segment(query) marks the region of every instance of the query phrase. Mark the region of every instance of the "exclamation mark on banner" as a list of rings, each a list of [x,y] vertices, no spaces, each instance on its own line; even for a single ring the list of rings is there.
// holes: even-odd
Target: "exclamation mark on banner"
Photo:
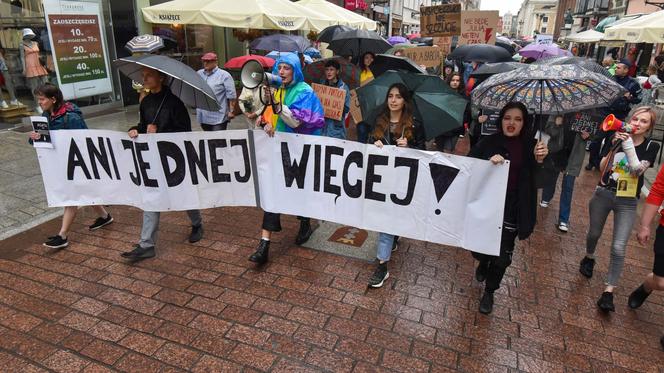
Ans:
[[[442,198],[445,194],[455,179],[459,172],[459,169],[441,164],[431,163],[429,164],[430,170],[430,174],[434,185],[434,189],[436,194],[437,201],[440,202]],[[441,209],[436,209],[435,212],[436,216],[441,214]]]

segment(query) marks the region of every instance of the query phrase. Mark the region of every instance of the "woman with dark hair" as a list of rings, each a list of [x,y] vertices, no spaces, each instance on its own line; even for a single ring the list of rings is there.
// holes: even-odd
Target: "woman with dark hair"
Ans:
[[[463,136],[465,133],[465,124],[470,122],[470,107],[468,104],[464,113],[463,125],[455,129],[449,131],[441,135],[436,137],[435,142],[438,150],[447,153],[454,153],[459,136]],[[465,98],[467,98],[463,82],[463,78],[461,74],[457,72],[454,72],[447,77],[446,81],[453,90]]]
[[[499,287],[506,270],[511,263],[517,236],[521,240],[528,238],[533,231],[536,223],[537,193],[534,176],[534,171],[549,153],[545,142],[538,142],[534,139],[526,106],[519,102],[510,102],[500,111],[498,133],[494,135],[483,137],[470,153],[470,157],[488,160],[497,165],[509,160],[509,172],[504,210],[504,218],[499,256],[473,253],[473,257],[480,262],[474,275],[479,282],[485,282],[485,290],[479,305],[479,312],[486,314],[493,312],[494,293]]]
[[[395,145],[399,147],[406,147],[425,150],[425,141],[422,126],[415,123],[413,117],[413,108],[412,97],[406,86],[401,83],[395,83],[389,87],[385,102],[381,113],[377,118],[373,131],[370,136],[369,142],[380,148],[386,145]],[[389,276],[387,264],[391,257],[391,253],[396,247],[397,237],[387,233],[379,233],[377,251],[378,266],[369,281],[369,287],[379,288]]]
[[[80,110],[75,104],[64,101],[62,92],[57,86],[47,83],[35,89],[35,96],[37,97],[39,105],[43,111],[43,116],[47,118],[49,131],[79,129],[87,129]],[[78,206],[65,206],[60,232],[57,235],[49,237],[42,245],[56,249],[61,249],[68,246],[68,232],[77,214]],[[95,230],[100,228],[113,222],[111,215],[100,205],[91,206],[99,217],[95,221],[88,229]],[[37,140],[42,136],[38,133],[34,131],[30,133],[30,140]]]
[[[373,62],[375,58],[375,54],[371,52],[366,52],[361,56],[359,60],[360,74],[360,84],[363,85],[374,78],[372,71],[370,70],[370,66]],[[368,138],[370,129],[369,125],[366,122],[362,121],[356,124],[357,137],[357,141],[362,143],[366,143]]]

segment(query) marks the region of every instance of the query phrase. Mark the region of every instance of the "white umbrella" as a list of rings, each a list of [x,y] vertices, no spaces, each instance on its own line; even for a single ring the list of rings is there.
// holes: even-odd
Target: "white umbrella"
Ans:
[[[600,32],[591,29],[582,32],[567,36],[564,39],[565,41],[581,43],[592,43],[600,41],[604,38],[604,33]]]
[[[331,16],[332,18],[342,21],[338,24],[344,24],[356,28],[373,31],[377,29],[376,21],[372,20],[340,6],[336,5],[329,1],[325,0],[300,0],[295,3],[319,14],[325,14]]]
[[[605,35],[604,39],[609,40],[623,40],[629,43],[664,43],[664,9],[650,14],[645,15],[627,22],[609,27],[605,31]]]

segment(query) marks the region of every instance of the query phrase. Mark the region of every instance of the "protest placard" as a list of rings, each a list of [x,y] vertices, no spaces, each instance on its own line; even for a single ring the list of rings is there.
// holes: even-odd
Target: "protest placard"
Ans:
[[[604,119],[604,116],[594,115],[588,112],[580,112],[573,115],[571,119],[570,125],[572,130],[576,132],[586,132],[592,135],[594,135]]]
[[[452,41],[452,37],[447,36],[449,37],[434,37],[433,40],[433,45],[439,47],[444,55],[448,55],[451,51]]]
[[[458,45],[473,44],[495,44],[497,27],[500,19],[498,11],[463,11],[461,14],[461,28]]]
[[[404,49],[403,54],[417,64],[427,67],[433,67],[440,66],[441,62],[444,57],[442,50],[438,47],[417,47],[411,48]]]
[[[422,37],[433,37],[452,36],[459,35],[461,19],[461,4],[457,3],[453,4],[445,4],[420,8],[420,32]]]
[[[346,91],[343,89],[337,88],[315,83],[312,83],[311,86],[319,99],[324,109],[324,116],[331,119],[338,120],[342,119],[346,95]]]
[[[538,44],[552,44],[553,42],[553,35],[547,34],[537,34],[535,39],[535,43]]]
[[[350,93],[350,114],[352,118],[355,123],[360,123],[363,119],[358,96],[356,90],[351,90]]]

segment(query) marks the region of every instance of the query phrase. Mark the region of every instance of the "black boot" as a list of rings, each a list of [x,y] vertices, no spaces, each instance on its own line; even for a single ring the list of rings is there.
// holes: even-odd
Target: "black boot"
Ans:
[[[597,303],[598,308],[602,311],[606,313],[611,312],[615,312],[615,308],[613,300],[613,294],[612,292],[608,292],[604,291],[598,300]]]
[[[489,291],[485,291],[481,299],[479,307],[479,312],[483,314],[489,314],[492,312],[494,301],[494,293]]]
[[[268,260],[269,249],[270,241],[263,239],[261,239],[259,244],[255,252],[249,257],[249,261],[254,262],[260,264],[265,264]]]
[[[640,307],[644,302],[650,294],[650,293],[646,291],[643,284],[636,289],[631,293],[628,299],[628,304],[630,308],[635,309]]]
[[[475,277],[478,282],[484,282],[486,278],[486,274],[488,270],[489,264],[489,262],[480,261],[476,269],[475,273]]]
[[[300,222],[300,226],[299,231],[295,240],[295,244],[297,245],[301,245],[307,242],[312,234],[313,232],[311,228],[310,221],[308,220],[301,220]]]
[[[197,225],[199,226],[192,226],[190,235],[189,236],[188,241],[191,243],[195,243],[201,240],[203,235],[203,229],[202,224]]]
[[[588,256],[584,256],[584,257],[580,263],[580,265],[579,270],[581,274],[590,279],[593,275],[593,271],[595,264],[595,260],[587,257]]]

